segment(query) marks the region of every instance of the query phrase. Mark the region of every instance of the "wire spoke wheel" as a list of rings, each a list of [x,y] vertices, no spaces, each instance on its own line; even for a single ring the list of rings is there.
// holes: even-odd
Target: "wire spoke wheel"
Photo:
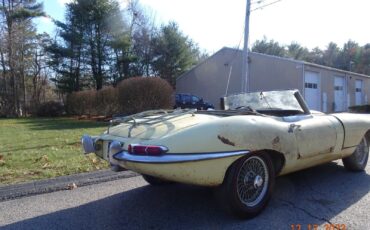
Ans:
[[[369,143],[366,135],[365,135],[357,146],[355,150],[352,155],[349,156],[342,159],[345,168],[351,171],[363,171],[366,167],[368,159],[369,153]]]
[[[247,159],[243,164],[239,172],[237,179],[238,180],[237,185],[237,190],[239,198],[245,205],[250,206],[254,206],[259,203],[267,192],[268,182],[269,178],[267,166],[264,161],[260,158],[254,156]]]
[[[363,138],[360,143],[357,147],[354,153],[356,159],[359,164],[364,164],[364,163],[367,158],[367,156],[369,152],[369,148],[368,143],[366,139],[367,138]]]
[[[222,202],[227,209],[237,216],[244,218],[250,218],[260,213],[266,206],[271,196],[275,180],[275,173],[271,158],[266,152],[260,152],[248,155],[236,161],[229,169],[226,175],[224,182],[220,188]]]

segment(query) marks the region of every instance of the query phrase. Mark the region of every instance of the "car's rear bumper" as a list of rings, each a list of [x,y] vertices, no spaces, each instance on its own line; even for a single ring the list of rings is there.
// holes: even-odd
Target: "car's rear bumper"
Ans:
[[[156,163],[156,164],[160,163],[164,164],[169,163],[173,163],[190,162],[197,161],[210,160],[224,158],[237,156],[241,156],[246,154],[250,151],[242,151],[220,152],[211,153],[189,154],[167,154],[160,156],[149,156],[135,155],[131,154],[126,151],[122,151],[115,154],[112,158],[118,161],[122,161],[142,163]]]
[[[104,149],[103,145],[101,156],[98,153],[96,147],[96,138],[92,138],[88,136],[83,136],[82,141],[85,153],[93,152],[93,151],[101,157],[107,156],[106,160],[110,162],[112,166],[117,166],[137,172],[137,173],[149,175],[171,181],[206,186],[217,186],[222,184],[228,168],[238,159],[248,154],[250,152],[245,150],[241,151],[213,152],[209,153],[199,153],[171,154],[167,153],[160,156],[152,156],[134,155],[123,149],[121,143],[117,141],[111,142],[109,146]],[[107,152],[110,154],[102,154]]]
[[[126,151],[122,151],[117,153],[110,158],[111,163],[130,170],[143,174],[149,175],[171,181],[206,186],[217,186],[222,184],[226,173],[231,164],[249,152],[247,151],[239,151],[219,153],[186,154],[168,154],[160,156],[139,156],[130,154]]]

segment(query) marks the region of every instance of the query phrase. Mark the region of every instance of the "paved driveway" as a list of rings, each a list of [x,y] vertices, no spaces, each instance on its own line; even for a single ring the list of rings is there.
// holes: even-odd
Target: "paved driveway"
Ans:
[[[273,229],[292,229],[292,223],[296,228],[299,224],[302,230],[312,228],[314,224],[320,225],[318,229],[328,229],[330,223],[334,224],[345,225],[347,229],[370,229],[370,175],[370,167],[367,168],[367,173],[351,173],[346,171],[339,161],[278,178],[274,195],[266,210],[256,218],[249,220],[240,220],[226,213],[219,206],[215,199],[212,189],[178,184],[155,187],[150,186],[140,177],[135,177],[78,188],[70,191],[62,191],[8,201],[0,202],[0,225],[5,229]]]

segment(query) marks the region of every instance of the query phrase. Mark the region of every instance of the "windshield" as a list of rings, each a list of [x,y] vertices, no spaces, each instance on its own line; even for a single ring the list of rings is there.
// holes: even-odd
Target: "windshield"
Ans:
[[[294,90],[288,90],[284,91],[274,91],[260,92],[246,93],[234,95],[229,96],[225,98],[225,110],[244,108],[242,107],[249,107],[255,110],[296,110],[303,111],[303,110],[299,103],[294,95],[298,91]]]

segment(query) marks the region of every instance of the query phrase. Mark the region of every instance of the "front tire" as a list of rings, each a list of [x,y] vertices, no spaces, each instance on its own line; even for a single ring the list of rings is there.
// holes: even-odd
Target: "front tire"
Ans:
[[[156,186],[164,185],[173,183],[173,182],[165,180],[155,177],[143,174],[142,176],[145,181],[151,185]]]
[[[242,158],[233,164],[229,170],[221,187],[221,191],[224,203],[227,209],[237,216],[243,218],[250,218],[259,214],[266,206],[271,196],[275,181],[275,173],[271,159],[268,153],[260,152]]]
[[[342,161],[344,166],[347,170],[357,172],[366,170],[365,169],[367,164],[369,153],[369,143],[366,137],[367,136],[364,136],[359,144],[353,154],[347,157],[342,159]]]

